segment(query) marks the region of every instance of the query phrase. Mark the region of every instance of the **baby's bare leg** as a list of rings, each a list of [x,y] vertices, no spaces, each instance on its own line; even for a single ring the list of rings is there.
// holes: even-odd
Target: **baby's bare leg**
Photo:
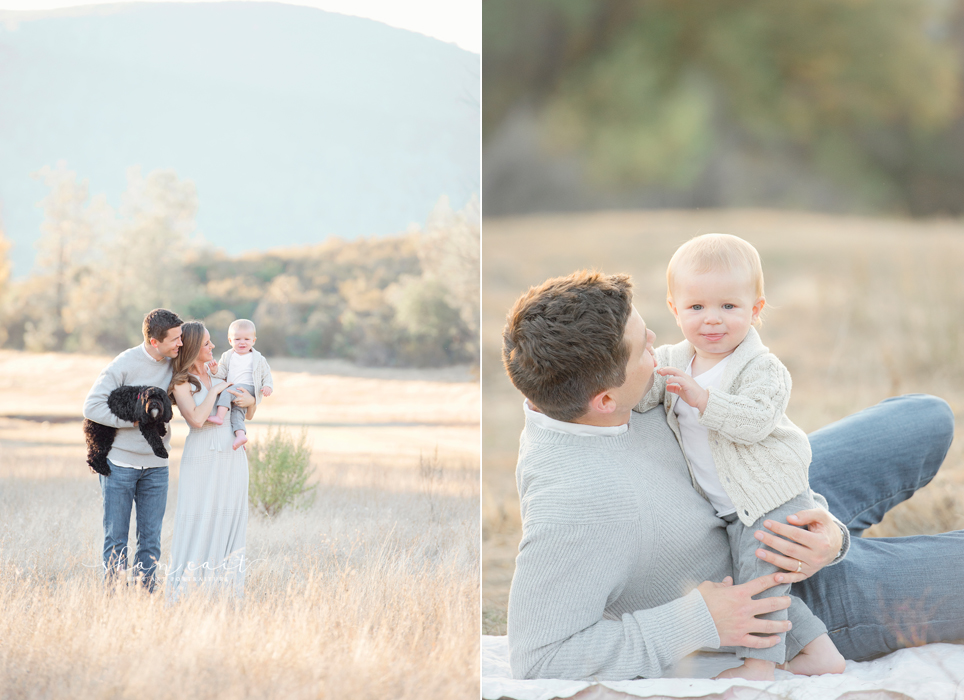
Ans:
[[[216,415],[212,415],[207,418],[207,421],[217,425],[223,425],[224,419],[231,407],[231,402],[234,397],[226,390],[221,392],[216,403],[217,409]]]
[[[803,648],[798,655],[781,667],[796,674],[803,675],[818,675],[843,673],[846,665],[845,659],[837,649],[828,634],[823,634],[812,641]]]
[[[229,409],[224,406],[219,406],[217,410],[216,415],[209,416],[206,421],[213,423],[217,425],[222,425],[225,417]]]
[[[247,443],[248,441],[245,430],[236,430],[235,433],[235,439],[233,443],[232,449],[235,450]]]

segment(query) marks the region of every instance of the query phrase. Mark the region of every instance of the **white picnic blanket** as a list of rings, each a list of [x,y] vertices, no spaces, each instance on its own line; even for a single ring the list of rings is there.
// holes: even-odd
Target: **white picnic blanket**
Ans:
[[[964,645],[932,644],[902,650],[869,662],[848,661],[845,674],[805,677],[777,670],[775,682],[760,682],[738,679],[712,680],[713,676],[726,669],[740,665],[740,661],[732,654],[706,653],[699,652],[685,659],[661,679],[603,682],[552,680],[521,681],[512,679],[509,666],[507,638],[503,636],[482,636],[481,692],[484,700],[496,700],[503,697],[518,700],[549,700],[553,698],[568,698],[593,685],[628,695],[657,700],[663,698],[724,698],[738,700],[833,700],[843,697],[867,700],[964,700]],[[606,697],[603,690],[592,697]]]

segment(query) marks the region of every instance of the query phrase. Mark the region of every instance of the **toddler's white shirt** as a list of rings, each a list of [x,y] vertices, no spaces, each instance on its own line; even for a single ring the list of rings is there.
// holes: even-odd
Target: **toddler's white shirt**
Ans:
[[[695,479],[716,510],[718,516],[722,517],[736,512],[736,508],[722,486],[709,444],[708,429],[699,423],[699,410],[675,396],[673,410],[678,418],[683,451],[689,462]],[[725,367],[730,357],[728,356],[694,380],[703,388],[718,388]],[[685,372],[692,377],[692,358]]]
[[[250,350],[242,355],[235,352],[231,357],[228,372],[227,381],[235,385],[254,385],[253,372],[253,367],[254,353]]]

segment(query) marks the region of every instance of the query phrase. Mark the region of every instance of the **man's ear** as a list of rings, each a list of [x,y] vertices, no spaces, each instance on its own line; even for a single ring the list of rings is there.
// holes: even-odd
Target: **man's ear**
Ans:
[[[595,412],[599,414],[610,414],[616,410],[616,401],[606,390],[592,397],[589,403],[589,412]]]
[[[677,324],[677,326],[681,328],[681,326],[677,309],[673,303],[673,299],[667,298],[667,305],[672,314],[673,314]]]

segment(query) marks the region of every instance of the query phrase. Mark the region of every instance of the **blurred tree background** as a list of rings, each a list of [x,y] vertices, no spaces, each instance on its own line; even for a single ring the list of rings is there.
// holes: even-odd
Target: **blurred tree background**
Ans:
[[[195,186],[167,169],[143,175],[137,167],[129,170],[121,206],[115,212],[101,196],[91,197],[87,183],[61,163],[35,173],[50,190],[40,205],[44,213],[38,258],[31,275],[22,280],[10,280],[6,253],[9,247],[0,225],[0,345],[31,351],[77,351],[112,354],[142,342],[141,323],[146,311],[166,306],[186,319],[204,320],[219,351],[227,349],[227,327],[235,318],[250,318],[257,326],[257,347],[264,355],[344,359],[361,364],[385,366],[436,366],[479,361],[479,205],[476,197],[458,212],[441,196],[423,228],[415,226],[401,236],[343,241],[334,237],[318,245],[247,254],[232,258],[208,245],[196,230],[198,198]]]
[[[802,3],[743,0],[684,2],[673,0],[483,0],[483,180],[487,215],[613,207],[785,207],[848,213],[880,213],[919,216],[964,214],[964,107],[961,101],[964,58],[964,0],[813,0]]]

